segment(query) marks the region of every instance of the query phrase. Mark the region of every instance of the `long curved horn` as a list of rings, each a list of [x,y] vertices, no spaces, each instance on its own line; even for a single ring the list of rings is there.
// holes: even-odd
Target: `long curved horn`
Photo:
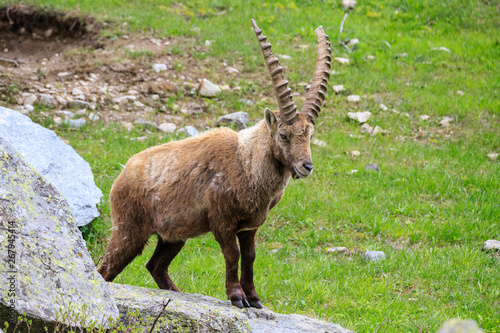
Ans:
[[[305,102],[301,109],[300,113],[314,124],[319,113],[322,104],[325,98],[325,94],[327,89],[327,83],[330,76],[329,72],[331,65],[331,55],[330,42],[328,41],[328,37],[321,26],[315,30],[318,41],[318,49],[316,66],[310,89]]]
[[[262,36],[262,31],[256,24],[255,20],[253,18],[251,21],[258,40],[267,66],[272,78],[273,87],[278,101],[281,117],[283,121],[289,124],[293,123],[297,118],[298,114],[296,106],[291,95],[291,89],[287,87],[288,81],[284,80],[282,73],[283,68],[279,64],[278,59],[273,54],[271,48],[271,44],[267,42],[266,36]]]

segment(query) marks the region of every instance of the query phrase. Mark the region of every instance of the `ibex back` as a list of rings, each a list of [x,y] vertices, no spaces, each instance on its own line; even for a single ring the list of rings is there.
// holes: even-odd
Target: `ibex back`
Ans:
[[[238,133],[226,128],[212,130],[191,138],[150,148],[132,157],[114,183],[110,195],[113,229],[104,259],[99,271],[106,281],[112,281],[143,249],[149,237],[154,234],[158,234],[158,243],[153,255],[146,266],[160,288],[179,291],[167,273],[169,265],[188,239],[211,231],[222,250],[226,265],[226,292],[233,305],[240,307],[262,307],[253,282],[253,265],[255,258],[255,236],[258,229],[265,221],[270,210],[278,203],[291,176],[295,178],[309,177],[313,170],[310,147],[310,139],[313,133],[314,125],[324,98],[331,60],[328,38],[321,27],[316,30],[318,41],[318,53],[316,67],[307,99],[299,113],[292,99],[291,92],[282,76],[282,69],[261,31],[252,19],[253,26],[270,73],[279,105],[279,111],[264,110],[265,119],[254,126]],[[241,254],[241,278],[238,277],[238,263]]]

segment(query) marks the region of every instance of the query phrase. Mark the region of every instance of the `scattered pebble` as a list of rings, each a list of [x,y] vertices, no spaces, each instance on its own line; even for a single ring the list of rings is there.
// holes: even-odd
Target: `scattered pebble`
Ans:
[[[356,103],[360,101],[360,96],[358,95],[349,95],[347,98],[348,102],[352,103]]]
[[[246,128],[246,126],[248,122],[248,114],[244,112],[240,111],[241,112],[237,112],[225,115],[218,118],[217,122],[218,126],[229,125],[234,124],[237,128],[241,129]]]
[[[375,60],[375,56],[371,55],[369,55],[365,58],[368,60]]]
[[[231,89],[229,85],[223,85],[219,87],[221,88],[220,89],[223,91],[230,91]]]
[[[165,64],[159,64],[157,63],[152,66],[154,67],[152,67],[155,72],[158,73],[162,71],[166,71],[167,69],[167,65]]]
[[[334,60],[339,63],[344,65],[348,65],[350,64],[350,60],[347,58],[335,57]]]
[[[371,114],[372,113],[368,111],[365,111],[361,112],[350,112],[348,113],[348,117],[351,119],[356,120],[360,123],[364,123],[370,118]]]
[[[129,122],[122,122],[121,124],[126,128],[129,133],[133,127],[133,124]]]
[[[450,122],[453,122],[454,121],[453,117],[445,116],[444,116],[440,122],[439,124],[443,127],[448,127],[450,126]]]
[[[239,72],[239,70],[233,67],[228,66],[227,68],[226,66],[226,71],[230,74],[238,74]]]
[[[138,101],[134,101],[133,105],[136,107],[141,108],[145,107],[145,104],[141,103],[143,102]]]
[[[420,118],[421,119],[425,121],[429,120],[430,118],[430,116],[426,115],[421,115]]]
[[[364,259],[368,260],[369,261],[376,262],[381,260],[385,260],[385,253],[381,251],[368,251],[364,253]]]
[[[317,139],[313,138],[311,142],[314,146],[315,145],[322,147],[326,147],[328,145],[325,142]]]
[[[134,125],[143,126],[144,128],[155,129],[155,130],[158,129],[156,124],[150,121],[147,121],[142,118],[139,118],[135,120]]]
[[[355,158],[361,155],[361,153],[359,151],[355,150],[350,152],[351,157]]]
[[[76,96],[83,95],[83,91],[79,90],[81,89],[73,88],[72,91],[72,95]]]
[[[62,73],[58,73],[57,76],[59,77],[63,77],[72,75],[72,73],[68,72],[60,72]]]
[[[387,111],[388,109],[388,107],[383,104],[380,104],[380,108],[384,111]]]
[[[489,251],[493,250],[496,251],[500,251],[500,241],[496,240],[487,240],[484,244],[483,248],[481,249],[484,251]]]
[[[498,158],[499,154],[497,153],[490,153],[486,156],[489,158],[493,161],[496,161]]]
[[[179,130],[179,131],[184,132],[188,135],[190,136],[194,136],[199,134],[198,130],[197,129],[191,126],[185,126],[185,127]]]
[[[33,105],[37,100],[38,99],[36,95],[32,94],[33,95],[30,95],[26,98],[24,100],[24,106],[31,105]]]
[[[254,105],[254,103],[250,100],[243,98],[238,101],[240,102],[247,105]]]
[[[450,319],[445,322],[439,329],[436,333],[483,333],[483,331],[478,325],[476,321],[469,319],[466,320],[462,319],[454,318],[455,319]]]
[[[377,125],[370,134],[371,136],[375,136],[379,134],[381,131],[382,133],[382,131],[381,127]]]
[[[143,136],[135,138],[130,138],[130,140],[135,141],[135,140],[138,141],[143,142],[141,141],[146,141],[148,138],[146,136]]]
[[[99,115],[95,113],[92,113],[88,115],[88,119],[93,122],[99,121],[100,120],[100,116]]]
[[[378,165],[371,163],[370,163],[365,166],[365,170],[369,171],[370,170],[374,171],[379,172],[379,168]]]
[[[373,130],[372,126],[368,125],[370,124],[364,123],[361,127],[361,131],[364,133],[371,134]]]
[[[69,100],[66,106],[72,108],[84,107],[85,108],[91,108],[91,104],[88,102],[81,100],[71,100],[70,102]]]
[[[464,92],[460,90],[458,90],[457,93],[459,96],[463,96],[464,94]]]
[[[352,46],[351,47],[356,45],[359,44],[359,40],[356,38],[350,40],[349,41],[347,44],[348,46]]]
[[[335,93],[338,93],[344,91],[344,86],[342,85],[333,85],[332,88]]]
[[[165,133],[169,133],[168,134],[172,133],[176,130],[177,126],[173,123],[163,123],[158,126],[158,130]]]
[[[154,100],[159,100],[160,96],[158,94],[154,94],[150,97]]]
[[[33,111],[34,111],[34,107],[33,106],[28,104],[29,105],[24,105],[24,108],[27,113],[29,113]]]
[[[45,105],[48,107],[56,107],[58,104],[57,100],[52,96],[48,94],[40,94],[39,97],[39,101],[40,103]]]
[[[435,47],[437,48],[433,48],[432,50],[437,51],[444,51],[449,53],[451,52],[448,48],[444,47]]]
[[[63,110],[59,110],[54,113],[58,116],[66,119],[70,119],[75,117],[75,113],[71,112],[72,111]]]
[[[333,247],[331,248],[327,248],[325,251],[325,252],[330,253],[341,253],[346,252],[349,250],[345,247]]]
[[[68,125],[68,126],[76,128],[80,128],[84,126],[86,123],[85,119],[81,118],[79,119],[67,119],[63,121],[63,123]]]
[[[220,87],[206,79],[203,79],[198,87],[198,91],[200,95],[200,96],[207,97],[212,97],[216,96],[221,93],[221,91]]]

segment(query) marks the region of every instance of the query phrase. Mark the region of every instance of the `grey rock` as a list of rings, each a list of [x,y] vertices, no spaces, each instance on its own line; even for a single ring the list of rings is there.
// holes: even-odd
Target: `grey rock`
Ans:
[[[370,171],[370,170],[378,172],[380,171],[378,165],[371,163],[370,163],[365,166],[365,170]]]
[[[39,97],[39,102],[44,105],[51,108],[57,107],[58,103],[56,99],[52,96],[48,94],[40,94]]]
[[[66,106],[72,108],[82,108],[80,107],[87,108],[91,108],[91,104],[89,102],[81,100],[75,99],[77,100],[72,100],[68,102]]]
[[[55,322],[72,323],[62,318],[61,313],[65,313],[72,318],[80,318],[80,325],[88,324],[92,321],[101,323],[118,316],[119,312],[111,297],[107,284],[96,270],[67,202],[57,189],[29,165],[4,139],[0,138],[0,244],[6,244],[0,248],[0,278],[3,282],[0,288],[0,322],[11,321],[11,315],[18,316],[24,313],[34,321],[31,332],[44,332],[43,327],[53,328]],[[8,257],[15,258],[15,265]],[[12,246],[9,252],[7,244]],[[14,281],[12,285],[6,281]],[[10,304],[14,304],[11,312]]]
[[[350,112],[348,113],[348,117],[351,119],[356,120],[360,123],[365,123],[370,117],[372,112],[366,111],[362,112]],[[351,97],[350,95],[349,97]]]
[[[67,200],[72,211],[78,226],[86,225],[99,215],[96,206],[102,196],[101,190],[96,187],[90,165],[77,154],[72,147],[66,144],[53,132],[39,125],[32,122],[29,118],[9,109],[0,107],[0,136],[12,145],[26,160],[30,164],[58,189]]]
[[[62,122],[65,124],[66,124],[71,127],[77,128],[81,128],[86,124],[86,120],[82,118],[78,119],[67,119]]]
[[[173,123],[163,123],[158,126],[158,130],[165,133],[172,133],[176,130],[177,126]]]
[[[449,320],[445,322],[441,328],[436,333],[482,333],[483,331],[478,325],[476,321],[470,320],[458,319],[454,318]]]
[[[77,88],[73,88],[72,91],[72,95],[76,96],[83,95],[83,91],[81,91],[81,90]]]
[[[246,126],[248,122],[248,114],[244,112],[240,111],[219,117],[217,121],[218,126],[229,125],[234,124],[237,128],[241,129],[246,128]]]
[[[157,63],[153,65],[153,70],[158,73],[162,71],[166,71],[167,69],[167,65],[165,64],[159,64]]]
[[[483,250],[484,251],[492,251],[490,250],[496,251],[500,251],[500,241],[496,240],[488,240],[484,243]]]
[[[191,126],[186,126],[178,131],[183,132],[190,136],[194,136],[199,134],[199,131],[195,128]]]
[[[381,251],[368,251],[364,253],[364,258],[369,261],[376,262],[381,260],[385,260],[385,253]]]
[[[70,119],[75,117],[75,114],[73,112],[65,110],[60,110],[62,111],[56,111],[55,114],[60,117],[67,118],[65,119]]]
[[[141,126],[145,128],[157,130],[158,128],[156,124],[150,121],[147,121],[141,118],[138,118],[134,123],[134,125],[139,126]]]
[[[364,123],[361,127],[361,130],[364,134],[365,133],[371,134],[373,132],[373,128],[368,123]]]
[[[118,306],[125,325],[127,324],[127,315],[134,312],[140,313],[143,318],[149,317],[144,326],[149,327],[168,300],[171,300],[165,310],[165,314],[160,316],[155,328],[162,332],[175,331],[182,326],[182,331],[191,332],[243,332],[274,333],[315,332],[345,333],[352,332],[336,324],[326,322],[299,315],[284,315],[275,313],[265,308],[261,309],[239,309],[231,305],[230,301],[222,301],[210,297],[194,294],[181,293],[163,290],[142,288],[133,286],[109,283],[112,296]]]
[[[99,121],[100,120],[100,116],[96,113],[92,113],[88,115],[88,119],[93,122]]]
[[[37,100],[39,98],[35,95],[33,94],[31,95],[30,95],[26,98],[24,100],[24,104],[25,106],[29,105],[33,105]]]
[[[200,95],[200,96],[207,97],[214,97],[220,94],[222,92],[221,91],[220,87],[206,79],[203,79],[198,87],[198,91]]]

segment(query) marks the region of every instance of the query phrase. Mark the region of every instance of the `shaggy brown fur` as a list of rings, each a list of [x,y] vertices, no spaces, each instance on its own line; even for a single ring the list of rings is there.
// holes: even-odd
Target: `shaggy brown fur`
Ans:
[[[269,212],[280,200],[290,177],[301,178],[309,176],[313,169],[310,147],[310,139],[314,131],[313,126],[323,101],[331,58],[328,39],[321,27],[316,30],[318,38],[318,59],[310,90],[302,111],[298,113],[286,83],[281,74],[282,70],[262,32],[252,19],[253,25],[269,70],[280,107],[280,111],[265,110],[265,119],[254,126],[238,133],[226,128],[214,130],[184,140],[150,148],[132,157],[114,183],[110,195],[113,229],[103,262],[98,270],[106,281],[112,281],[143,249],[149,237],[154,234],[158,235],[158,246],[146,266],[160,288],[179,291],[168,274],[168,267],[188,239],[211,231],[221,247],[226,262],[226,292],[233,305],[240,307],[262,307],[253,282],[253,265],[255,258],[255,235],[258,229],[265,221]],[[238,264],[241,254],[241,278],[238,278]]]

